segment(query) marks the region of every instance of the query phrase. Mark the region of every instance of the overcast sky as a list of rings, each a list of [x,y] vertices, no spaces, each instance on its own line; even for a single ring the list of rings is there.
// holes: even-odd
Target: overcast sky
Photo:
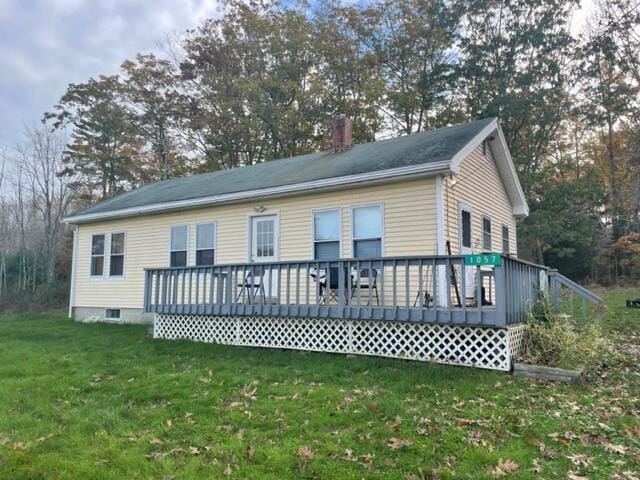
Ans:
[[[70,83],[84,81],[94,75],[115,73],[123,60],[132,57],[139,52],[159,51],[158,44],[164,41],[168,33],[175,33],[194,27],[204,19],[216,15],[216,0],[0,0],[0,143],[14,145],[19,139],[23,123],[39,122],[44,111],[51,109]]]
[[[203,20],[216,14],[216,0],[0,0],[0,144],[13,146],[20,138],[23,124],[38,122],[45,111],[50,110],[63,93],[69,83],[83,82],[92,76],[115,73],[123,60],[132,57],[139,52],[160,51],[159,45],[169,34],[195,27]],[[574,31],[582,24],[588,12],[592,10],[593,0],[582,0],[588,5],[574,17]]]

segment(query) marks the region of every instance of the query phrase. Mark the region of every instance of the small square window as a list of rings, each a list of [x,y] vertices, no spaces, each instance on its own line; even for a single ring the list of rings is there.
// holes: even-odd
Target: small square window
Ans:
[[[119,309],[106,309],[105,314],[105,319],[119,320],[121,317],[121,310]]]

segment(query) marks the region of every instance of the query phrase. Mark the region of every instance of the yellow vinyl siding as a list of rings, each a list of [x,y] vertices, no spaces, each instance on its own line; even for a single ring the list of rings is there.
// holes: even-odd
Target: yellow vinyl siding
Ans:
[[[446,240],[450,240],[453,254],[459,254],[459,204],[462,202],[472,207],[472,248],[474,252],[482,252],[482,220],[483,214],[491,219],[492,233],[492,251],[502,252],[502,225],[508,225],[510,236],[510,253],[515,255],[517,251],[516,244],[516,225],[513,213],[513,207],[507,195],[503,182],[488,146],[485,157],[480,144],[462,163],[460,173],[452,178],[443,178],[444,235]]]
[[[92,307],[142,308],[144,281],[143,268],[168,266],[170,229],[172,225],[189,224],[188,266],[195,263],[196,222],[216,222],[216,264],[245,263],[248,257],[248,230],[249,216],[260,206],[279,215],[279,260],[310,260],[313,254],[312,231],[312,210],[321,208],[340,207],[342,219],[342,257],[351,257],[351,231],[350,206],[364,204],[382,204],[384,208],[384,224],[383,255],[388,256],[417,255],[432,255],[436,253],[436,221],[435,178],[413,180],[372,186],[352,187],[330,192],[311,193],[283,198],[264,199],[234,204],[79,225],[76,259],[75,306]],[[122,232],[126,232],[124,279],[90,278],[89,272],[92,233]],[[105,255],[109,256],[108,243],[105,248]],[[104,271],[108,274],[108,260]]]

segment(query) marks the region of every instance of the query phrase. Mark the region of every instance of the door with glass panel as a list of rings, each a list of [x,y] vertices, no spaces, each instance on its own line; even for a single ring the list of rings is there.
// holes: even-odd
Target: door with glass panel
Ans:
[[[277,217],[274,215],[259,216],[251,217],[250,248],[251,262],[256,263],[262,263],[277,262],[277,257],[278,246]],[[277,270],[272,268],[270,276],[267,267],[262,275],[262,281],[264,285],[264,290],[267,296],[274,298],[278,296],[277,287]]]

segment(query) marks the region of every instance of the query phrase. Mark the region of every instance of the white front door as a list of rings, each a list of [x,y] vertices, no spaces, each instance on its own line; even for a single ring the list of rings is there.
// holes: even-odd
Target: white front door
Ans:
[[[251,216],[251,242],[250,254],[252,263],[265,263],[276,262],[278,259],[278,228],[277,215]],[[278,273],[277,269],[273,268],[270,275],[267,269],[263,276],[264,287],[267,297],[278,298],[277,285],[277,277]]]

